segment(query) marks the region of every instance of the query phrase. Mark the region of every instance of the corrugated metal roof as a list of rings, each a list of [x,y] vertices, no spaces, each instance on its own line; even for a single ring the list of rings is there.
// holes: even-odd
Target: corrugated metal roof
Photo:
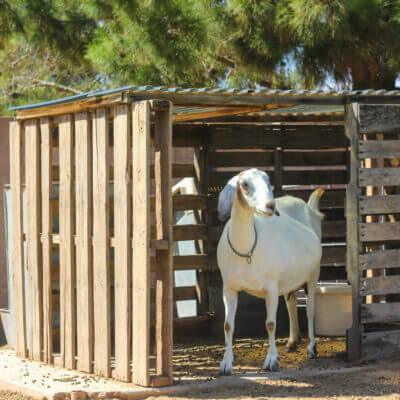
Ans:
[[[189,88],[158,86],[126,86],[120,88],[109,90],[95,92],[93,91],[46,102],[14,107],[10,107],[10,110],[26,110],[36,108],[54,106],[62,104],[92,99],[99,97],[109,96],[119,93],[128,96],[135,100],[144,99],[168,99],[179,105],[207,105],[214,106],[219,104],[234,105],[267,104],[290,104],[291,99],[294,103],[306,103],[311,100],[318,101],[322,104],[344,104],[346,96],[389,96],[400,97],[400,90],[328,90],[283,90],[263,88],[252,89],[222,88]]]

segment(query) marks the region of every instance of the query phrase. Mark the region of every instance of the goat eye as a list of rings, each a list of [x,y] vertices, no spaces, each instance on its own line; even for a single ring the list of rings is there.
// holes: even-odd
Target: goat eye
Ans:
[[[242,188],[246,190],[249,188],[247,187],[249,187],[247,182],[243,182],[242,184]]]

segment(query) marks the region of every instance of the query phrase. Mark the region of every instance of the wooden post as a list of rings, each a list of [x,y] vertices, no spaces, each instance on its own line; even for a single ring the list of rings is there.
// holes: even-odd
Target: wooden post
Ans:
[[[166,379],[163,384],[172,384],[172,368],[173,330],[173,276],[172,227],[173,224],[171,182],[172,182],[171,172],[172,154],[172,104],[169,103],[166,111],[156,111],[155,124],[155,134],[154,138],[155,154],[154,166],[155,170],[155,202],[156,224],[156,240],[168,240],[170,245],[168,249],[164,250],[156,250],[156,260],[159,272],[157,275],[156,288],[156,374],[164,376]]]
[[[274,197],[278,197],[282,195],[283,175],[283,165],[282,161],[283,157],[283,151],[281,147],[277,147],[274,151]]]
[[[92,184],[91,178],[92,174],[91,143],[91,122],[89,112],[82,112],[75,115],[75,143],[76,187],[76,274],[77,282],[76,286],[77,302],[77,352],[78,358],[77,365],[78,369],[89,373],[93,372],[93,353],[94,349],[93,322],[93,275],[92,252]]]
[[[52,327],[52,246],[51,240],[52,226],[51,204],[52,194],[52,131],[53,127],[52,120],[48,118],[42,118],[40,122],[41,138],[41,178],[42,200],[42,236],[41,234],[42,248],[43,286],[43,361],[51,364],[53,351],[52,346],[53,341],[52,336],[53,332]]]
[[[39,120],[29,120],[25,122],[25,134],[26,190],[26,221],[27,257],[27,264],[29,280],[29,354],[32,359],[39,361],[43,359],[42,351],[43,335],[42,290],[42,276],[41,259],[40,236],[41,223],[40,216],[40,149]]]
[[[133,340],[132,344],[133,360],[133,382],[138,385],[149,386],[150,325],[150,107],[148,101],[134,103],[132,124],[133,132],[133,245],[133,316]]]
[[[345,132],[350,141],[351,148],[350,155],[350,180],[346,190],[346,216],[347,238],[347,247],[346,264],[348,278],[352,285],[352,314],[353,322],[352,326],[347,333],[347,352],[349,360],[358,360],[361,356],[361,337],[360,314],[359,269],[359,260],[360,246],[358,230],[360,219],[359,221],[358,200],[359,196],[358,181],[358,172],[360,165],[358,154],[359,138],[358,103],[347,103],[345,110]]]
[[[131,240],[130,191],[130,176],[129,172],[130,164],[130,154],[131,150],[130,141],[130,129],[131,107],[125,104],[115,106],[114,111],[114,225],[115,257],[115,350],[115,378],[125,381],[130,381],[132,376],[130,370],[131,350],[131,337],[130,333],[131,327],[130,323],[131,319]]]
[[[27,354],[26,325],[25,294],[24,261],[23,232],[23,210],[22,187],[22,170],[23,166],[22,149],[22,129],[21,122],[13,120],[10,124],[10,178],[11,190],[12,240],[13,289],[14,325],[15,349],[17,356],[26,358]]]
[[[195,148],[193,161],[195,176],[195,182],[198,194],[208,194],[208,150],[206,146],[199,148]],[[209,305],[207,293],[207,283],[210,272],[198,270],[196,272],[197,311],[199,315],[206,315],[209,310]],[[202,224],[207,224],[208,220],[207,215],[207,210],[201,210],[196,222]],[[198,242],[198,247],[197,251],[202,254],[206,253],[207,247],[207,243],[204,239]]]
[[[74,369],[76,364],[75,360],[76,352],[76,331],[75,292],[75,279],[74,248],[73,235],[74,231],[73,220],[73,124],[72,115],[68,114],[60,117],[59,124],[59,179],[60,183],[59,192],[59,202],[60,208],[59,212],[60,224],[60,313],[61,353],[63,360],[64,368]]]
[[[94,360],[94,372],[99,375],[109,377],[111,372],[110,363],[111,349],[110,326],[110,272],[109,249],[110,242],[109,229],[109,174],[107,164],[107,155],[109,134],[108,121],[108,111],[104,108],[100,108],[95,111],[93,119],[93,286],[94,308],[94,333],[95,337]]]

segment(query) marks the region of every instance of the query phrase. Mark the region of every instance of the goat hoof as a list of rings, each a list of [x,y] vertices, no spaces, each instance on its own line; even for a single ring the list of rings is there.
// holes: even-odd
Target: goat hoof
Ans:
[[[228,365],[228,363],[226,363],[222,362],[220,366],[220,375],[223,376],[228,376],[232,374],[232,365]]]
[[[309,359],[313,359],[317,358],[317,348],[316,343],[313,345],[308,347],[308,357]]]
[[[295,352],[297,349],[297,343],[295,342],[288,342],[285,348],[285,351],[288,352]]]
[[[279,371],[279,364],[278,360],[274,360],[276,361],[272,361],[269,367],[269,369],[271,372],[275,372]]]

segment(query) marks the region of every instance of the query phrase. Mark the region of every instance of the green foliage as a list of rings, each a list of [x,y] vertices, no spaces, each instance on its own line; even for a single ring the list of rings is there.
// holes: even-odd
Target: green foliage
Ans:
[[[312,88],[325,85],[327,77],[334,81],[336,86],[360,88],[393,88],[400,68],[400,0],[131,0],[0,0],[0,100],[3,110],[9,105],[57,97],[65,90],[61,85],[84,91],[122,85],[217,86],[255,87],[259,85],[274,88]],[[57,86],[43,86],[38,80],[46,81]]]

